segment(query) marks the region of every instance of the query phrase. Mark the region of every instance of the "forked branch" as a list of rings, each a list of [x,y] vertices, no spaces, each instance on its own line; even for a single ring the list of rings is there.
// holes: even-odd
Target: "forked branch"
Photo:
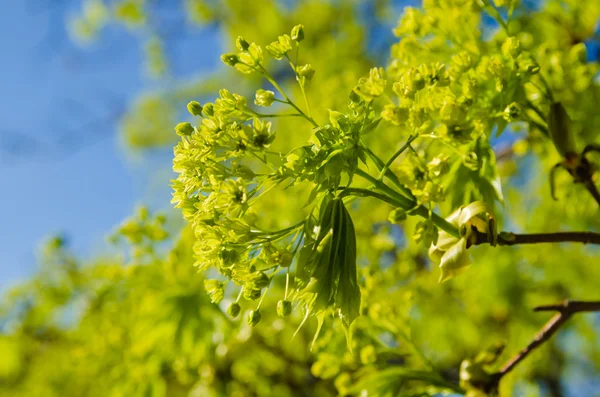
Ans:
[[[600,301],[576,301],[566,300],[558,304],[535,307],[533,311],[555,311],[557,312],[542,328],[536,335],[534,339],[522,350],[504,364],[494,377],[497,384],[503,376],[509,373],[535,349],[550,339],[568,319],[570,319],[574,314],[582,312],[600,312]]]

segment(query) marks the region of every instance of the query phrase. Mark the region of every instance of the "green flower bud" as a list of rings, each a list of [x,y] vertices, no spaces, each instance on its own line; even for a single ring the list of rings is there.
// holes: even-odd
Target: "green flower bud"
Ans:
[[[203,108],[199,102],[195,101],[192,101],[188,103],[187,108],[188,111],[191,115],[196,116],[202,116],[202,112]]]
[[[225,54],[221,55],[221,59],[224,64],[231,66],[235,66],[238,62],[239,64],[239,59],[238,55],[230,53],[229,54]]]
[[[176,133],[180,136],[187,136],[191,135],[194,131],[194,127],[188,122],[183,122],[176,125],[175,129]]]
[[[521,65],[520,64],[521,69],[528,73],[532,75],[538,74],[540,70],[540,66],[536,62],[532,60],[529,60]]]
[[[285,251],[281,253],[281,255],[279,265],[282,267],[289,267],[291,264],[293,259],[293,255],[291,252]]]
[[[238,36],[236,40],[236,45],[240,51],[247,51],[250,46],[250,45],[243,37],[239,36]]]
[[[475,97],[479,91],[478,83],[477,80],[473,79],[467,79],[463,81],[462,86],[462,92],[465,97],[471,99]]]
[[[418,243],[423,242],[427,245],[436,244],[438,237],[438,230],[431,220],[421,221],[422,222],[417,223],[413,236],[414,240]]]
[[[508,122],[513,122],[519,120],[521,117],[522,113],[520,105],[514,102],[510,104],[510,105],[506,107],[503,113],[503,118]]]
[[[463,165],[468,168],[474,171],[476,171],[480,169],[481,165],[478,157],[476,153],[474,152],[470,152],[470,153],[464,156],[463,159]]]
[[[286,35],[279,36],[277,41],[273,42],[265,47],[265,48],[273,58],[278,59],[282,59],[288,52],[292,50],[292,44],[290,36]]]
[[[389,222],[393,224],[398,224],[403,221],[407,219],[407,215],[405,210],[401,208],[396,208],[389,213],[388,218]]]
[[[440,110],[440,115],[442,120],[456,124],[460,124],[465,121],[466,115],[466,111],[453,97],[449,97],[444,100],[444,104],[442,106]]]
[[[458,54],[453,56],[452,59],[453,64],[462,72],[464,72],[471,68],[473,65],[473,61],[471,56],[468,52],[464,51],[463,51]]]
[[[227,313],[230,317],[235,318],[238,316],[241,310],[241,306],[237,303],[233,303],[228,307],[227,312]]]
[[[384,109],[381,113],[381,117],[385,120],[390,122],[396,125],[400,125],[405,123],[408,119],[409,115],[409,109],[396,106],[392,104],[387,104],[389,105],[385,105]]]
[[[208,279],[204,281],[204,286],[211,299],[211,303],[219,303],[223,299],[224,295],[224,287],[223,283],[216,280],[212,280]]]
[[[256,300],[260,298],[261,296],[261,290],[252,289],[250,288],[244,288],[244,290],[243,295],[245,299],[250,300]]]
[[[253,274],[252,274],[248,283],[251,289],[259,290],[266,287],[270,284],[270,279],[266,274],[261,271]]]
[[[587,49],[585,43],[582,42],[575,45],[570,49],[569,53],[569,57],[574,61],[581,63],[585,63],[587,60]]]
[[[298,75],[299,76],[309,81],[313,78],[315,71],[311,65],[309,64],[305,64],[305,65],[297,67],[296,71]]]
[[[203,111],[206,115],[211,117],[214,116],[214,106],[212,103],[208,103],[204,105],[203,110]]]
[[[280,317],[284,317],[289,315],[292,311],[292,304],[290,301],[286,300],[280,300],[277,305],[277,313]]]
[[[431,160],[427,165],[427,168],[431,176],[435,177],[439,177],[440,175],[444,174],[449,171],[448,156],[442,155],[438,155]]]
[[[261,315],[259,310],[255,310],[251,310],[247,318],[247,323],[252,327],[256,326],[260,321],[262,316]]]
[[[360,354],[360,359],[362,364],[367,365],[376,362],[377,358],[377,353],[375,347],[372,345],[368,345],[361,349]]]
[[[259,89],[256,93],[254,103],[259,106],[267,107],[271,106],[275,99],[275,95],[273,91],[261,89]]]
[[[292,40],[294,40],[298,42],[302,41],[304,38],[304,26],[301,24],[294,26],[291,31],[291,36]]]
[[[507,57],[514,59],[518,56],[521,50],[521,48],[520,43],[518,39],[514,37],[510,37],[506,39],[502,45],[502,53]]]

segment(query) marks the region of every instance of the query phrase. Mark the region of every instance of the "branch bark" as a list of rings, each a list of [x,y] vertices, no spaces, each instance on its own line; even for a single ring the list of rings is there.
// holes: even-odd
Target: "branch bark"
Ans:
[[[528,345],[517,354],[506,362],[494,376],[497,384],[503,376],[507,374],[511,371],[531,353],[535,349],[550,339],[568,319],[570,319],[574,314],[584,312],[600,312],[600,301],[576,301],[566,300],[561,303],[536,307],[533,311],[555,311],[557,312],[542,328]]]
[[[522,234],[518,234],[510,232],[501,232],[498,237],[498,245],[508,245],[506,246],[525,244],[573,242],[587,244],[600,244],[600,233],[588,232],[566,232],[544,233]],[[488,235],[477,231],[475,231],[475,238],[472,245],[479,245],[489,243]]]

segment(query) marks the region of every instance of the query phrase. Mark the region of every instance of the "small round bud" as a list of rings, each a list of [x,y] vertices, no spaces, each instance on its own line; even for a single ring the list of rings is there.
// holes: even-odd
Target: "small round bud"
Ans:
[[[299,42],[303,40],[304,38],[304,26],[301,24],[294,26],[291,31],[291,38],[296,41]]]
[[[251,310],[247,318],[247,323],[252,327],[256,326],[260,321],[262,316],[261,315],[259,310]]]
[[[187,136],[191,135],[194,131],[194,127],[188,122],[183,122],[176,125],[175,129],[176,133],[180,136]]]
[[[244,290],[243,295],[245,299],[250,300],[256,300],[260,298],[261,296],[261,290],[259,289],[244,288]]]
[[[464,166],[471,170],[476,171],[481,167],[481,164],[477,155],[475,152],[470,152],[470,153],[464,156],[462,161]]]
[[[292,253],[288,251],[285,251],[281,253],[281,256],[279,261],[279,265],[283,267],[289,267],[291,264],[293,259],[293,255]]]
[[[360,359],[362,364],[366,365],[371,364],[376,362],[377,358],[377,353],[375,347],[372,345],[368,345],[361,349],[360,354]]]
[[[221,55],[221,59],[225,64],[231,66],[235,66],[238,62],[239,64],[239,59],[238,55],[230,53],[229,54],[225,54]]]
[[[239,36],[238,36],[236,41],[236,45],[240,51],[247,51],[250,46],[250,45],[243,37]]]
[[[403,221],[407,219],[407,215],[405,210],[401,208],[396,208],[389,213],[388,218],[389,222],[393,224],[398,224]]]
[[[204,105],[203,112],[207,115],[211,117],[214,116],[214,106],[212,103],[208,103]]]
[[[275,95],[273,91],[261,89],[260,89],[256,92],[255,97],[255,99],[254,103],[259,106],[267,107],[271,106],[275,99]]]
[[[523,69],[528,73],[532,75],[538,74],[540,70],[540,65],[533,61],[529,61],[524,64],[522,68]]]
[[[237,303],[233,303],[228,307],[227,312],[227,313],[230,317],[235,318],[238,316],[241,310],[241,306]]]
[[[277,313],[280,317],[284,317],[289,315],[292,311],[292,304],[290,301],[286,300],[280,300],[277,305]]]
[[[507,57],[515,59],[519,54],[521,50],[521,46],[519,41],[516,37],[510,37],[506,39],[502,45],[502,53]]]
[[[187,109],[190,114],[194,116],[202,116],[202,112],[203,108],[199,102],[195,101],[190,101],[187,106]]]
[[[503,113],[503,118],[508,122],[512,122],[516,121],[520,119],[522,113],[521,108],[518,103],[512,102],[514,103],[512,103],[506,107]]]
[[[304,78],[308,81],[309,81],[313,78],[315,71],[310,64],[306,64],[297,68],[296,70],[299,76]]]

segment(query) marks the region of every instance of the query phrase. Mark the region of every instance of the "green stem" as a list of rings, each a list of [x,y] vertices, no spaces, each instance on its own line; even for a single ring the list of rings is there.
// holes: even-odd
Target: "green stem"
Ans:
[[[418,215],[426,219],[430,219],[437,227],[455,237],[460,239],[460,235],[456,227],[434,212],[421,205],[417,205],[415,201],[409,199],[401,195],[381,181],[373,177],[367,173],[359,169],[356,169],[355,174],[362,177],[370,182],[379,190],[386,193],[385,197],[383,197],[377,193],[366,189],[360,191],[360,193],[381,199],[381,200],[401,208],[413,215]]]
[[[387,172],[392,163],[396,160],[396,158],[402,154],[418,136],[419,135],[411,135],[408,139],[406,143],[387,161],[381,170],[377,179],[382,180],[384,176]]]
[[[287,95],[279,85],[265,69],[260,65],[261,70],[266,79],[272,84],[275,88],[285,99],[287,104],[288,104],[298,111],[300,114],[316,128],[318,125],[314,119],[310,117],[299,108]]]
[[[503,20],[501,15],[499,11],[497,10],[495,6],[490,3],[489,0],[484,0],[484,3],[489,11],[490,15],[499,23],[504,30],[508,37],[509,36],[510,36],[509,28],[507,23]]]
[[[397,176],[388,168],[385,172],[385,176],[390,179],[391,182],[407,197],[411,199],[414,198],[411,191],[404,186],[399,180]],[[361,146],[363,149],[375,164],[378,170],[381,171],[386,164],[373,152],[372,153],[371,149],[361,141]]]
[[[297,43],[296,48],[296,59],[294,63],[286,52],[285,56],[288,60],[291,67],[294,72],[302,93],[305,104],[307,111],[308,117],[312,118],[312,116],[308,98],[306,94],[304,80],[302,80],[298,74],[296,69],[298,64],[299,49],[299,45]]]

